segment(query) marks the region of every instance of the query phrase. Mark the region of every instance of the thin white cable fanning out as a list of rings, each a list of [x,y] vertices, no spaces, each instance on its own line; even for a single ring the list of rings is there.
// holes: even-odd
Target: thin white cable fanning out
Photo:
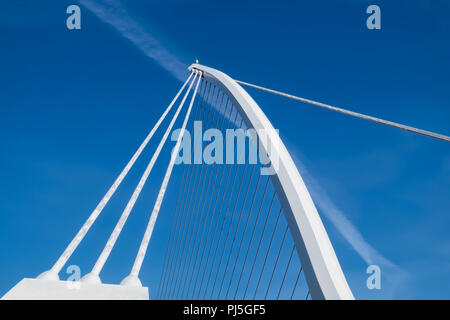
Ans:
[[[80,229],[76,235],[50,270],[43,273],[38,278],[58,279],[58,274],[76,249],[97,218],[100,214],[125,177],[141,154],[154,134],[173,106],[191,78],[193,74],[192,72],[190,75],[155,125],[120,174],[116,179],[113,184]]]
[[[181,143],[185,130],[191,111],[197,92],[199,84],[201,79],[198,81],[187,112],[175,146],[171,156],[171,159],[166,171],[161,187],[156,200],[145,232],[137,255],[130,274],[122,283],[126,282],[127,279],[134,278],[136,279],[140,271],[146,252],[158,215],[167,187],[180,147]]]
[[[92,278],[95,282],[99,282],[100,280],[98,276],[107,260],[114,246],[116,241],[119,236],[128,217],[133,208],[135,203],[141,192],[156,161],[177,119],[180,112],[184,105],[186,99],[189,94],[194,83],[197,77],[197,71],[195,75],[180,104],[161,140],[141,178],[127,205],[118,221],[105,246],[93,268],[90,275],[89,273],[85,278],[86,281]]]

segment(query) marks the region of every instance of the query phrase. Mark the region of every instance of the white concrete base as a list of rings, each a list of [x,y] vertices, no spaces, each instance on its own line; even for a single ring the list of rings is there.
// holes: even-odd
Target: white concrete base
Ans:
[[[7,300],[149,300],[148,287],[140,287],[103,284],[93,284],[80,282],[49,280],[24,278],[1,298]]]

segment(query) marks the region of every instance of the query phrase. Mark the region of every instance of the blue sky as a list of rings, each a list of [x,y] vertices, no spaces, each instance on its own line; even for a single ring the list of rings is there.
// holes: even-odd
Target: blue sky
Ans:
[[[173,72],[156,61],[132,39],[85,7],[86,1],[22,1],[1,1],[0,8],[0,248],[0,295],[24,277],[34,277],[51,266],[74,235],[171,100],[181,84]],[[177,66],[188,65],[198,58],[201,63],[222,70],[232,77],[342,107],[448,135],[450,131],[450,26],[448,1],[365,1],[361,0],[327,1],[161,1],[109,0],[121,4],[127,19],[150,41],[155,41],[180,62]],[[357,298],[450,298],[450,150],[447,143],[385,127],[248,89],[281,135],[310,188],[349,283]],[[117,283],[128,273],[142,234],[163,174],[163,165],[152,174],[101,276],[105,283]],[[150,154],[147,150],[69,262],[80,266],[83,274],[89,271],[136,184]],[[151,287],[159,280],[160,245],[165,241],[164,231],[168,223],[161,214],[142,274],[142,281]],[[382,290],[366,289],[366,269],[369,260],[382,266]],[[69,4],[80,4],[82,12],[82,30],[70,31],[65,27],[66,9]],[[370,3],[381,7],[382,29],[370,31],[365,27],[366,9]],[[160,163],[168,163],[167,155],[161,158]],[[165,199],[170,205],[172,194]]]

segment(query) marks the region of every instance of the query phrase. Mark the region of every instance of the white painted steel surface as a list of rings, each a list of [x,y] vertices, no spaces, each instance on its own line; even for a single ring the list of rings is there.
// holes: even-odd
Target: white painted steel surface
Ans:
[[[264,130],[267,135],[266,139],[260,139],[261,145],[268,154],[272,162],[278,162],[278,170],[271,177],[281,203],[303,267],[312,299],[354,299],[331,243],[315,206],[301,176],[284,144],[268,119],[258,105],[244,89],[235,81],[227,75],[215,69],[195,63],[191,65],[188,69],[202,71],[204,78],[217,86],[226,93],[233,102],[248,126],[257,130]],[[272,146],[278,146],[277,155],[270,151]]]
[[[34,279],[25,278],[4,295],[1,299],[6,300],[149,300],[148,288],[144,287],[126,287],[118,285],[100,284],[88,284],[79,282],[54,280]]]

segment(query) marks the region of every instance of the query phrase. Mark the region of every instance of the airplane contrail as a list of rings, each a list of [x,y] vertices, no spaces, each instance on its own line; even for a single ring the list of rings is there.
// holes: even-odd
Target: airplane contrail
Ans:
[[[395,278],[403,279],[407,276],[407,272],[402,269],[397,265],[392,262],[375,249],[372,245],[368,243],[354,225],[335,204],[317,181],[309,172],[305,167],[303,163],[299,158],[300,152],[294,148],[289,148],[294,159],[295,163],[298,167],[312,197],[323,215],[328,219],[341,235],[364,261],[369,265],[373,264],[378,265],[388,273],[384,274],[392,279]]]
[[[140,24],[133,19],[119,1],[113,0],[102,0],[98,1],[86,0],[79,0],[81,4],[98,17],[99,19],[115,28],[120,34],[131,42],[147,56],[152,59],[176,78],[181,81],[185,81],[187,74],[187,65],[180,61],[175,55],[170,52],[151,34]]]

